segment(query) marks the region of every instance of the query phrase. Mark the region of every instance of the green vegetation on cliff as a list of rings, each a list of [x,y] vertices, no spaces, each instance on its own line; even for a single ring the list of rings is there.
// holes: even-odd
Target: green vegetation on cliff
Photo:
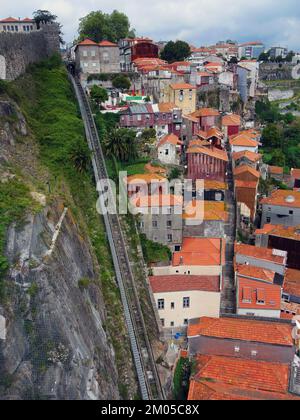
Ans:
[[[40,158],[43,165],[49,169],[49,182],[41,187],[43,192],[48,191],[47,203],[58,198],[71,209],[84,237],[88,237],[93,246],[96,264],[99,268],[99,283],[105,300],[107,317],[105,326],[114,347],[122,392],[126,394],[126,384],[130,384],[130,391],[134,392],[135,388],[134,379],[134,373],[130,367],[130,350],[119,292],[115,280],[115,275],[103,222],[96,209],[97,194],[90,162],[90,155],[85,138],[84,128],[73,92],[65,69],[56,56],[51,59],[30,68],[27,74],[11,84],[8,89],[11,97],[16,101],[30,126],[32,136],[38,141]],[[16,219],[16,215],[12,213],[8,223]],[[29,204],[24,197],[24,206],[28,207]],[[37,180],[37,190],[41,182]],[[79,287],[84,286],[81,280]]]

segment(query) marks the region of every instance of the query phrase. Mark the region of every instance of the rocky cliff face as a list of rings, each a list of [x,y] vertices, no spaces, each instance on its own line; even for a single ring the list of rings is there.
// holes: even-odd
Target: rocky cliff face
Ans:
[[[104,329],[105,319],[105,310],[88,242],[81,237],[69,211],[64,212],[63,207],[56,204],[37,215],[28,217],[24,226],[10,226],[7,237],[7,254],[11,267],[9,279],[11,283],[10,301],[6,308],[0,307],[0,313],[6,320],[6,338],[0,342],[1,377],[6,379],[3,384],[2,395],[7,398],[95,399],[118,399],[117,375],[114,365],[114,354]],[[61,227],[56,226],[61,217]]]
[[[11,224],[6,233],[6,244],[4,252],[7,257],[10,268],[6,279],[7,299],[0,303],[0,399],[119,399],[118,376],[115,366],[115,356],[108,334],[105,329],[106,316],[98,269],[88,237],[83,237],[70,210],[66,209],[61,201],[52,197],[51,205],[45,205],[46,199],[42,194],[32,193],[33,199],[39,202],[39,211],[34,214],[27,214],[21,222]],[[15,106],[6,101],[0,101],[0,185],[20,175],[15,175],[15,169],[21,169],[23,178],[48,178],[39,168],[34,142],[29,136],[25,120]]]

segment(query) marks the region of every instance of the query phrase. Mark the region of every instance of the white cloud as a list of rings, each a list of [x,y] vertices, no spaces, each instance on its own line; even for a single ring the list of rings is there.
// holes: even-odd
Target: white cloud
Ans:
[[[0,0],[1,15],[5,17],[9,15],[17,16],[24,16],[31,15],[32,11],[41,8],[48,9],[58,15],[60,21],[64,26],[63,31],[68,42],[76,36],[79,18],[94,10],[100,9],[107,13],[115,9],[125,12],[129,17],[133,27],[137,30],[138,34],[166,40],[179,38],[184,39],[198,46],[229,38],[244,41],[252,39],[265,41],[268,46],[274,43],[280,43],[295,49],[300,49],[300,10],[298,0],[251,0],[186,0],[126,0],[117,0],[113,2],[109,0],[84,0],[29,0],[25,2],[16,0],[10,4],[7,0]]]

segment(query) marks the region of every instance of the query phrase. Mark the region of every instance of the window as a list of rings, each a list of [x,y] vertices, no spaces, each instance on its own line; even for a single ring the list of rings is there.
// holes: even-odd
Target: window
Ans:
[[[19,30],[18,26],[15,26],[15,31],[18,32],[18,28]]]
[[[167,149],[165,149],[165,155],[168,156],[169,154],[169,150]]]
[[[164,310],[165,308],[165,303],[164,299],[159,299],[158,302],[158,310]]]
[[[175,308],[175,304],[173,301],[171,304],[171,309],[174,310]]]
[[[96,51],[94,50],[91,51],[91,56],[94,57],[96,56]]]
[[[190,308],[190,299],[189,297],[185,297],[184,299],[183,297],[183,308]]]
[[[172,228],[172,221],[167,221],[167,228],[170,229]]]
[[[234,348],[235,353],[240,353],[240,347],[239,346],[235,346],[235,350]]]
[[[258,352],[254,350],[251,351],[251,356],[254,357],[256,357],[258,354]]]
[[[163,319],[161,319],[161,323],[164,328],[165,325],[165,320]]]
[[[271,217],[267,217],[266,220],[266,221],[269,225],[271,222]]]
[[[158,228],[158,222],[157,221],[153,221],[152,223],[152,227],[156,229]]]
[[[137,121],[142,121],[142,117],[139,113],[137,116]]]
[[[170,323],[171,328],[172,327],[174,327],[174,325],[175,325],[173,321]]]
[[[289,212],[289,215],[293,215],[294,213],[293,209],[292,211],[291,209]]]
[[[172,209],[173,208],[169,207],[165,209],[165,213],[168,215],[171,215],[172,213]]]
[[[88,53],[87,55],[87,51],[83,51],[83,56],[86,57],[87,57]]]
[[[143,229],[144,227],[144,222],[140,222],[140,228]]]
[[[184,319],[184,325],[187,326],[189,322],[188,319]]]
[[[173,237],[172,234],[168,234],[167,236],[168,242],[172,243],[171,242],[173,241]]]

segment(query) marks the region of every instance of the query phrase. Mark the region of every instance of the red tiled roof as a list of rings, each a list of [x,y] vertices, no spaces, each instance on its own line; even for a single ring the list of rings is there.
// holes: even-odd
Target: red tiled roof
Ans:
[[[234,169],[234,175],[235,177],[239,175],[243,174],[246,172],[250,173],[252,175],[258,179],[260,178],[260,172],[256,170],[252,167],[248,165],[244,164],[244,165],[239,166]]]
[[[242,309],[248,309],[271,310],[281,310],[281,286],[272,284],[263,283],[252,279],[248,279],[238,276],[237,280],[238,286],[238,307]],[[259,301],[263,301],[265,303],[260,305]]]
[[[88,39],[86,39],[82,41],[77,44],[76,49],[79,46],[97,46],[99,45],[95,42],[87,38]]]
[[[284,292],[290,295],[300,297],[300,271],[298,270],[291,269],[287,269],[285,276],[285,278],[283,288]]]
[[[222,118],[222,126],[240,126],[241,124],[241,118],[239,115],[233,114],[229,114],[231,115],[227,115]]]
[[[216,159],[228,162],[228,157],[227,152],[213,147],[213,148],[206,147],[200,146],[196,146],[192,147],[189,147],[186,153],[189,154],[202,154],[207,155]]]
[[[262,229],[258,229],[255,231],[255,235],[263,235],[261,234],[275,236],[289,239],[293,240],[300,241],[300,225],[296,226],[290,226],[278,225],[266,224]]]
[[[277,190],[272,192],[272,194],[268,197],[261,200],[261,204],[281,206],[284,207],[300,208],[300,193],[299,191],[289,190]]]
[[[235,253],[238,254],[251,257],[255,259],[270,261],[277,264],[284,264],[286,258],[282,256],[275,254],[273,249],[262,248],[250,245],[236,243],[235,246]]]
[[[263,400],[292,399],[297,398],[288,393],[289,383],[289,364],[272,363],[260,361],[246,360],[234,358],[214,356],[199,355],[196,360],[197,364],[198,372],[191,383],[188,400]]]
[[[230,139],[230,144],[233,146],[252,147],[257,147],[258,145],[257,141],[256,141],[245,135],[242,134]]]
[[[178,108],[176,104],[171,102],[169,103],[159,103],[158,106],[160,112],[165,113],[169,113],[173,112],[173,110]]]
[[[156,276],[150,277],[150,283],[153,293],[165,293],[169,292],[192,291],[219,292],[220,292],[220,278],[217,276],[201,276],[179,275],[171,275],[169,276]]]
[[[242,188],[251,190],[256,189],[258,185],[258,181],[248,181],[238,180],[239,179],[235,180],[235,187],[238,188]]]
[[[196,89],[196,87],[190,84],[184,83],[180,83],[176,84],[171,84],[170,86],[173,90],[177,90],[192,89]]]
[[[236,161],[241,159],[244,157],[248,159],[249,161],[254,162],[254,163],[259,161],[261,159],[262,155],[257,153],[246,150],[239,152],[234,152],[232,155],[234,161]]]
[[[182,196],[167,195],[163,195],[161,194],[159,195],[143,196],[139,196],[136,198],[132,198],[131,200],[131,204],[136,207],[139,208],[149,208],[149,209],[153,207],[167,207],[182,206],[183,202],[183,200]]]
[[[283,346],[293,346],[292,330],[293,326],[289,324],[285,324],[273,322],[250,320],[235,318],[215,318],[203,317],[190,323],[188,329],[188,337],[192,337],[203,336],[223,339],[247,341],[264,343]]]
[[[183,142],[174,134],[169,134],[167,135],[166,135],[159,141],[158,146],[159,147],[163,146],[165,144],[171,144],[176,146],[179,145],[183,145]]]
[[[18,19],[11,17],[10,17],[0,20],[0,22],[5,22],[3,23],[7,22],[9,23],[20,22]]]
[[[245,277],[253,279],[261,280],[265,282],[273,284],[274,282],[274,278],[276,273],[273,271],[253,266],[249,265],[242,265],[238,264],[236,267],[236,271],[240,277]]]
[[[269,174],[271,174],[282,175],[284,172],[284,168],[282,167],[273,166],[269,166],[268,169]]]
[[[220,112],[218,110],[211,108],[203,108],[201,109],[200,109],[191,114],[193,116],[197,118],[201,117],[218,116],[220,115]]]
[[[224,260],[225,244],[225,240],[221,239],[195,238],[184,238],[181,252],[173,252],[173,261],[172,265],[176,267],[181,265],[184,266],[221,266],[221,247],[223,252],[223,262]]]
[[[104,40],[98,44],[99,46],[104,47],[118,47],[118,45],[112,42],[105,40]]]

